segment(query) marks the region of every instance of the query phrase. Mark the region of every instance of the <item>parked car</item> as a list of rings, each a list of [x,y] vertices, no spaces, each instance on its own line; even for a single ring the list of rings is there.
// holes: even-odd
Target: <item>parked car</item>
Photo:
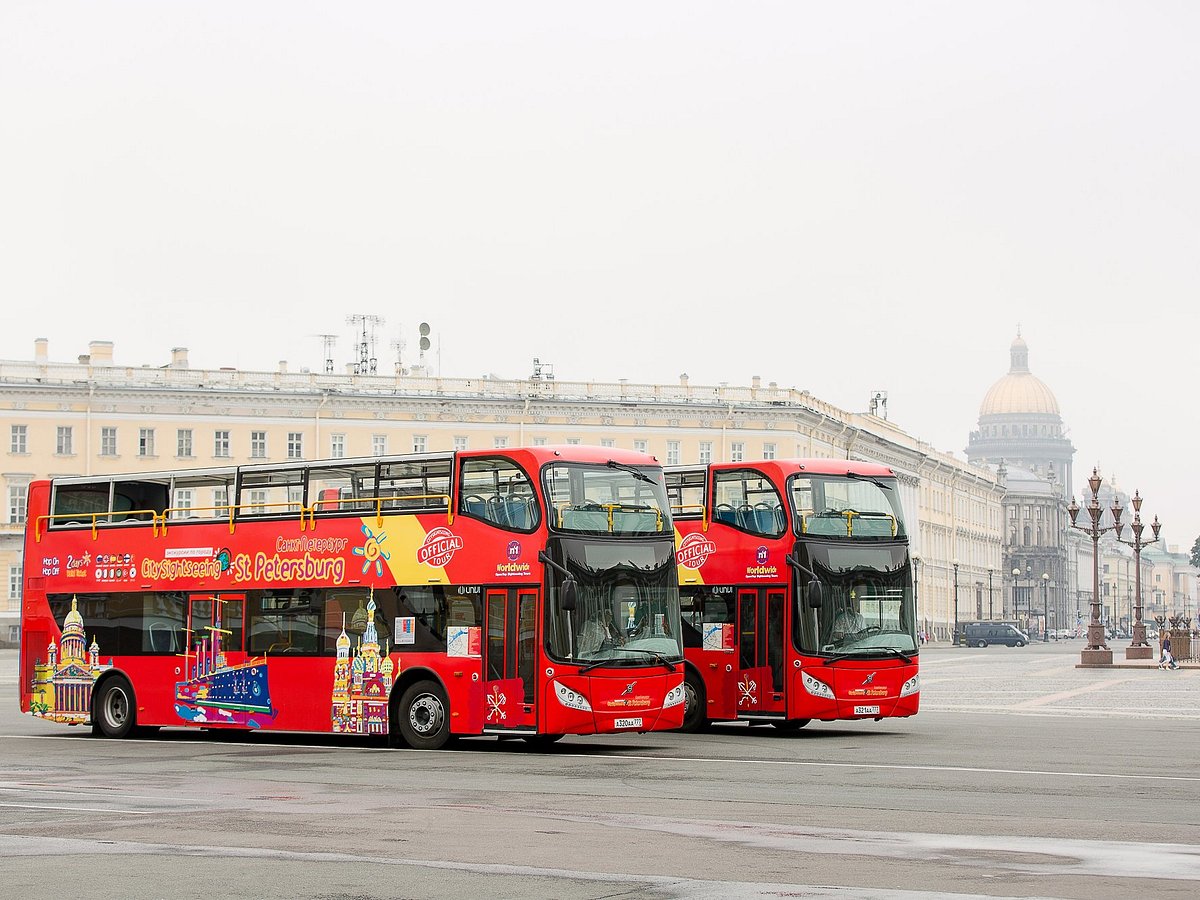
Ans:
[[[968,646],[981,648],[993,644],[1003,644],[1010,647],[1022,647],[1029,643],[1029,636],[1011,624],[1000,622],[970,622],[963,626],[965,640]]]

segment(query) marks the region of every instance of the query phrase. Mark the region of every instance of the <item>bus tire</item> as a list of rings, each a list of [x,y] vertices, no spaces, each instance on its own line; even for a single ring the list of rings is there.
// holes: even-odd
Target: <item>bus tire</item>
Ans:
[[[771,723],[773,727],[782,732],[791,732],[798,731],[810,723],[811,719],[788,719],[790,720],[772,721]]]
[[[413,749],[433,750],[442,748],[449,740],[449,703],[441,686],[433,681],[425,680],[414,683],[405,690],[398,705],[397,721],[399,733],[406,744]]]
[[[94,732],[104,737],[117,739],[129,736],[136,726],[136,708],[133,690],[128,680],[118,674],[104,681],[93,700],[93,712]]]
[[[685,708],[683,724],[679,730],[686,733],[695,733],[705,730],[709,724],[705,715],[706,701],[706,693],[702,678],[692,670],[688,669],[685,674],[684,685]]]

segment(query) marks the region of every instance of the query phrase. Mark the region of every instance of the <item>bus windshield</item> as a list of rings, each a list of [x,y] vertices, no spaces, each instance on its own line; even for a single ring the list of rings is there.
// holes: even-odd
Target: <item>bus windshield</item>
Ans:
[[[682,660],[682,645],[675,563],[670,542],[652,544],[600,543],[585,541],[562,541],[565,566],[576,580],[576,609],[564,611],[558,603],[548,604],[550,653],[560,659],[617,666],[642,666],[658,662],[677,663]],[[552,576],[558,589],[562,579]]]
[[[797,534],[854,539],[894,539],[906,536],[904,520],[895,478],[849,474],[845,476],[825,476],[795,475],[789,481],[789,490],[794,513],[794,529]]]
[[[659,468],[635,466],[609,460],[605,465],[557,462],[544,466],[543,475],[552,528],[557,531],[590,534],[651,534],[671,531],[663,474]]]
[[[874,655],[895,651],[910,653],[917,651],[915,603],[911,586],[911,571],[905,547],[866,549],[862,552],[841,548],[809,545],[808,549],[813,569],[823,584],[822,606],[816,610],[805,607],[801,616],[798,643],[806,649],[837,655]]]

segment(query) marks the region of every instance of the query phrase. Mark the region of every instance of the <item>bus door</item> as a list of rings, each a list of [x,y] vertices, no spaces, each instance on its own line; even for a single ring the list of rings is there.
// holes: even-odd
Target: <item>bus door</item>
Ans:
[[[785,713],[786,708],[784,689],[785,594],[781,589],[759,588],[739,588],[737,595],[738,677],[736,685],[737,711],[740,716],[759,714]]]
[[[536,590],[531,588],[485,589],[486,639],[484,689],[484,729],[488,731],[517,729],[526,733],[536,727],[535,684],[537,669],[537,639]]]

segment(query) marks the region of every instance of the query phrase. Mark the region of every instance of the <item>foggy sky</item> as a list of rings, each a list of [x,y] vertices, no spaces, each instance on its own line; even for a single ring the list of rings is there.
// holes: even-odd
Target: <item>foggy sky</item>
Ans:
[[[352,359],[351,313],[384,316],[376,351],[387,368],[402,336],[406,364],[416,361],[417,322],[430,322],[436,347],[426,361],[447,376],[528,376],[534,356],[552,364],[559,378],[741,384],[757,375],[860,412],[875,389],[889,392],[889,418],[913,434],[961,457],[988,387],[1009,370],[1008,348],[1020,324],[1033,370],[1055,392],[1075,448],[1076,494],[1094,464],[1162,518],[1166,540],[1187,550],[1200,532],[1200,500],[1189,476],[1199,430],[1185,392],[1192,386],[1200,241],[1197,115],[1199,9],[1190,2],[930,3],[355,3],[9,3],[0,8],[0,359],[31,359],[34,338],[49,337],[52,359],[71,361],[93,340],[113,340],[118,363],[166,365],[172,346],[188,346],[193,367],[321,367],[321,333],[338,333],[338,366]]]

